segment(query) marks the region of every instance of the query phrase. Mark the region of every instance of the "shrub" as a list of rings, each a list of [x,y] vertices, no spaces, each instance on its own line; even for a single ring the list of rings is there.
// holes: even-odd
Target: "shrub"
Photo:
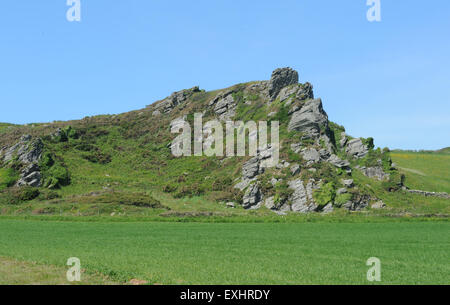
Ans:
[[[319,206],[319,208],[322,208],[328,204],[334,202],[334,201],[336,197],[335,186],[333,182],[329,182],[321,187],[320,189],[314,191],[313,193],[313,197],[315,201]]]
[[[340,207],[344,204],[351,200],[353,196],[349,193],[344,193],[346,194],[342,194],[336,195],[336,196],[334,204],[336,207]]]
[[[176,198],[180,198],[198,196],[203,195],[205,191],[204,188],[195,183],[195,184],[190,185],[186,185],[182,187],[180,191],[176,193],[174,197]]]
[[[15,187],[4,190],[0,195],[0,204],[5,204],[14,205],[23,202],[32,200],[39,196],[40,192],[37,188],[26,186],[28,187]]]
[[[390,174],[389,179],[388,181],[384,181],[382,184],[383,189],[390,192],[398,191],[404,184],[405,177],[404,175],[399,173],[396,171],[392,171]]]
[[[0,190],[4,189],[5,188],[13,186],[17,180],[18,180],[19,176],[16,171],[12,168],[0,168]]]
[[[68,170],[66,168],[59,164],[54,164],[50,169],[45,172],[44,177],[44,181],[45,181],[43,186],[52,189],[61,187],[70,184],[70,178]]]

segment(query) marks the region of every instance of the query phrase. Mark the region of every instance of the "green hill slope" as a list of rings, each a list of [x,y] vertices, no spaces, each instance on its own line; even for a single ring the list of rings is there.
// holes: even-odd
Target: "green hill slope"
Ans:
[[[288,213],[346,213],[358,211],[377,213],[391,213],[408,211],[416,213],[448,213],[448,201],[402,193],[402,175],[391,166],[389,150],[374,149],[373,139],[356,139],[346,135],[343,127],[328,120],[320,99],[315,99],[310,83],[298,84],[298,73],[290,69],[277,69],[269,81],[245,83],[221,90],[206,92],[197,88],[180,91],[143,109],[122,114],[90,117],[74,121],[11,127],[0,133],[0,210],[2,214],[112,215],[132,215],[165,217],[194,216],[275,216]],[[238,121],[280,121],[280,165],[266,169],[261,161],[264,150],[256,156],[238,157],[175,157],[170,149],[177,134],[171,133],[171,123],[179,117],[192,124],[195,113],[203,113],[203,121],[217,119],[224,126],[227,119]],[[388,207],[381,211],[374,207]]]

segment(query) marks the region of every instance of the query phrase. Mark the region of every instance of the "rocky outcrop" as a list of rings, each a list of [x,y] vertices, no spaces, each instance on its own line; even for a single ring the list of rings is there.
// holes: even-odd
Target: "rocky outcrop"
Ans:
[[[22,164],[23,168],[20,173],[20,177],[16,185],[19,186],[27,186],[39,187],[42,183],[42,176],[38,164],[43,152],[44,144],[40,138],[34,139],[29,135],[23,135],[17,143],[11,147],[4,150],[2,160],[7,163],[13,160],[16,160]]]
[[[368,153],[369,152],[369,148],[363,142],[361,138],[357,138],[349,141],[348,142],[346,146],[346,150],[347,154],[353,157],[357,158],[361,158],[365,157]]]
[[[290,199],[291,203],[291,210],[295,212],[304,213],[308,213],[316,211],[318,207],[313,201],[312,196],[313,189],[318,188],[312,180],[308,183],[306,188],[305,188],[302,180],[296,179],[288,183],[290,188],[294,191]]]
[[[371,196],[358,194],[359,195],[355,195],[353,199],[350,201],[344,204],[343,207],[344,208],[351,211],[359,211],[368,207],[370,202],[373,199],[370,197]]]
[[[305,148],[301,151],[301,155],[302,155],[304,160],[307,161],[307,165],[310,165],[320,161],[321,156],[317,150],[313,148]]]
[[[254,183],[249,186],[244,195],[243,200],[243,207],[246,209],[256,209],[260,207],[262,203],[263,199],[263,197],[258,183]]]
[[[169,113],[177,106],[187,101],[189,97],[191,97],[194,93],[199,92],[200,92],[200,90],[198,86],[197,86],[190,89],[187,89],[172,93],[171,95],[162,101],[158,103],[154,106],[155,111],[154,109],[153,115],[155,116],[159,115],[163,113]]]
[[[230,120],[235,116],[236,105],[235,101],[233,97],[233,91],[228,91],[220,94],[209,103],[209,106],[213,106],[214,108],[214,112],[219,118],[219,119],[223,121]]]
[[[364,175],[370,178],[379,180],[380,181],[386,180],[389,179],[390,174],[385,173],[381,167],[358,167]]]
[[[42,184],[42,177],[39,166],[37,164],[33,163],[24,168],[21,172],[20,178],[17,183],[16,185],[19,186],[25,186],[40,187]]]
[[[290,68],[280,68],[273,71],[271,78],[268,85],[268,94],[271,101],[275,100],[278,95],[282,89],[290,85],[297,84],[299,79],[298,72]]]
[[[321,128],[327,128],[328,124],[328,117],[323,108],[321,99],[314,99],[306,102],[302,107],[297,110],[293,112],[291,120],[288,126],[288,131],[294,131],[301,132],[311,138],[318,138],[320,135]]]
[[[235,185],[235,188],[243,190],[249,186],[251,182],[255,181],[258,175],[263,174],[265,170],[271,162],[271,159],[273,154],[273,150],[271,146],[265,149],[259,150],[256,156],[252,158],[243,165],[242,172],[242,181]]]

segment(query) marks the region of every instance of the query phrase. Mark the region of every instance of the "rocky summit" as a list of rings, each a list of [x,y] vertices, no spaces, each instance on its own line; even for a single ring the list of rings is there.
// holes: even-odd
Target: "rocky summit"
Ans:
[[[63,202],[77,196],[87,199],[107,192],[159,192],[176,199],[199,197],[229,209],[266,210],[282,215],[288,213],[330,213],[339,209],[358,211],[368,207],[385,208],[386,204],[375,190],[367,186],[366,178],[381,184],[383,192],[395,192],[403,187],[402,177],[392,164],[388,149],[375,148],[373,139],[353,137],[347,134],[344,127],[330,121],[325,109],[326,103],[315,97],[312,83],[299,83],[299,73],[291,68],[281,68],[273,71],[269,80],[243,83],[225,89],[208,92],[197,87],[175,92],[164,99],[151,104],[143,109],[122,114],[89,117],[76,121],[10,127],[0,135],[0,143],[1,197],[12,188],[35,188],[41,194],[53,189]],[[194,113],[200,113],[205,121],[214,120],[224,128],[228,121],[279,122],[279,162],[274,166],[268,165],[275,151],[273,144],[258,148],[257,154],[237,157],[227,156],[192,156],[176,157],[171,153],[178,130],[194,121]],[[211,136],[211,132],[194,136],[197,140]],[[251,131],[249,137],[258,138]]]

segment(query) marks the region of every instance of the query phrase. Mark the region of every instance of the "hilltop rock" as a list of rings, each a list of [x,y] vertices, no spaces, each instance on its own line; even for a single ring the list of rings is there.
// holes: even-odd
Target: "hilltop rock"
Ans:
[[[291,85],[298,84],[299,77],[298,72],[292,69],[287,67],[288,68],[280,68],[273,71],[271,78],[268,85],[268,91],[269,97],[271,101],[275,100],[278,95],[283,88]]]
[[[292,114],[291,120],[288,126],[288,131],[296,131],[301,132],[310,137],[315,138],[319,137],[320,133],[321,127],[328,127],[328,115],[324,112],[321,99],[308,100],[300,109],[299,109]]]
[[[224,121],[232,119],[235,115],[236,105],[235,101],[233,97],[233,91],[229,91],[219,95],[209,103],[209,106],[214,106],[214,110],[215,114],[219,117],[220,120]]]
[[[197,86],[190,89],[187,89],[172,93],[171,95],[159,103],[155,105],[155,110],[153,113],[154,116],[158,115],[162,113],[169,113],[177,106],[187,101],[189,97],[191,97],[194,93],[199,92],[200,92],[200,90],[198,86]]]

